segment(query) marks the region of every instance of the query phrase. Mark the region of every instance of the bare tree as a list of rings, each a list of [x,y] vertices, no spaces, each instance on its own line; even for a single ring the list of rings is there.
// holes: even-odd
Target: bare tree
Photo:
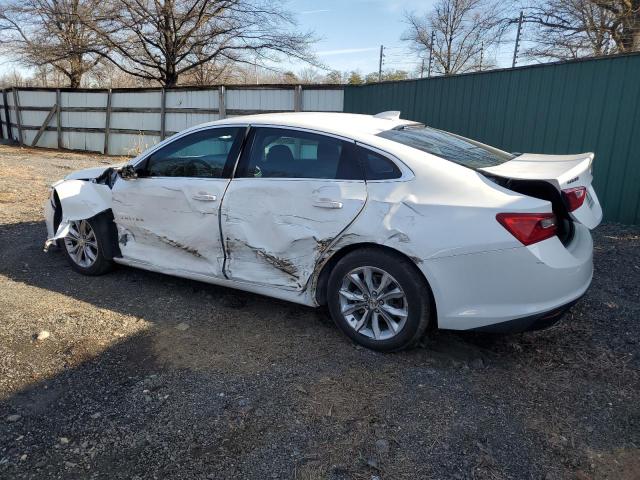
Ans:
[[[346,79],[347,75],[337,70],[333,70],[324,75],[323,83],[332,84],[339,84],[346,83]]]
[[[317,84],[322,83],[323,77],[322,73],[318,70],[311,67],[307,67],[298,72],[297,76],[299,80],[299,83],[304,84]]]
[[[408,42],[412,49],[425,59],[432,48],[435,71],[446,75],[456,74],[480,69],[481,57],[486,61],[489,54],[499,42],[505,25],[497,14],[499,10],[487,0],[438,0],[431,12],[421,14],[406,13],[405,18],[409,27],[401,39]]]
[[[65,76],[70,87],[80,87],[83,75],[92,70],[101,59],[97,52],[105,51],[95,33],[85,25],[84,18],[100,14],[102,0],[8,0],[0,11],[0,37],[4,52],[26,66],[40,67],[49,65]]]
[[[0,88],[11,87],[20,87],[27,86],[27,82],[21,73],[14,70],[12,72],[4,74],[5,75],[0,76]]]
[[[597,5],[611,13],[615,19],[612,23],[612,36],[619,51],[624,53],[631,52],[640,51],[640,0],[594,0]]]
[[[563,59],[640,51],[640,0],[548,0],[543,2],[530,2],[525,4],[526,22],[535,26],[531,39],[535,45],[526,51],[529,56],[540,58]]]
[[[291,30],[296,25],[292,16],[280,6],[280,0],[106,0],[110,7],[109,15],[95,20],[92,24],[93,30],[99,34],[112,51],[96,50],[127,73],[145,79],[156,81],[167,87],[176,85],[180,77],[204,64],[213,62],[219,64],[226,62],[254,64],[258,61],[267,63],[283,56],[304,61],[313,60],[308,48],[315,39],[310,32],[302,33]]]
[[[195,85],[202,86],[227,83],[228,81],[235,73],[234,63],[227,59],[219,59],[200,63],[192,69],[182,74],[179,83],[185,85]],[[194,57],[198,59],[206,58],[207,53],[201,48],[197,48],[194,53]]]
[[[109,62],[101,62],[96,67],[86,74],[82,83],[90,87],[103,88],[141,88],[157,86],[157,84],[147,80],[127,74]]]
[[[364,83],[364,79],[359,71],[351,71],[347,79],[347,84],[352,85],[359,85]]]
[[[364,83],[375,83],[380,80],[385,81],[390,81],[405,80],[410,78],[409,72],[399,69],[393,70],[383,70],[380,79],[378,72],[372,72],[366,75],[364,79]]]

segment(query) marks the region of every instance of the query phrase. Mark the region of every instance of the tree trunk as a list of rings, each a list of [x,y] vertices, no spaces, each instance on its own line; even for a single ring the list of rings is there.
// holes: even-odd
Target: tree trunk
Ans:
[[[617,36],[614,36],[614,40],[619,51],[623,53],[635,52],[640,51],[640,0],[631,2],[629,9],[618,13],[619,18],[621,25],[621,30]]]
[[[633,13],[633,16],[630,20],[629,30],[630,30],[629,34],[630,40],[629,51],[637,52],[640,51],[640,9]]]
[[[163,85],[165,88],[169,88],[174,87],[177,85],[179,77],[177,73],[173,72],[168,72],[164,80]]]
[[[79,88],[81,85],[82,74],[78,72],[71,72],[68,76],[69,80],[70,88]]]
[[[630,45],[631,51],[637,52],[640,51],[640,0],[636,0],[631,2],[631,10],[629,22],[630,36]]]

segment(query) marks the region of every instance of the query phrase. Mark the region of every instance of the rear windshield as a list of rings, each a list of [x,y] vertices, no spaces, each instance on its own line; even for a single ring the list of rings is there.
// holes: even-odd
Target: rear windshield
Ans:
[[[507,162],[515,157],[506,152],[487,146],[466,138],[422,125],[411,125],[392,130],[384,131],[377,136],[400,143],[437,156],[472,169],[495,166]]]

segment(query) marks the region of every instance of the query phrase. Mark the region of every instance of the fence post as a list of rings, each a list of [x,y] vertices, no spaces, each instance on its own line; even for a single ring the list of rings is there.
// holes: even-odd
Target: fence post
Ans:
[[[294,91],[294,111],[298,112],[302,111],[302,85],[296,85]]]
[[[7,132],[7,137],[8,139],[14,141],[11,123],[10,112],[8,104],[8,97],[6,89],[4,90],[3,91],[3,100],[5,115],[6,124]]]
[[[218,89],[219,101],[219,119],[223,119],[226,118],[226,90],[225,86],[221,85]]]
[[[3,100],[4,108],[7,133],[7,139],[9,140],[13,140],[13,134],[11,126],[11,122],[8,103],[8,98],[6,89],[3,89]]]
[[[112,93],[112,89],[109,89],[108,91],[106,109],[105,125],[104,140],[103,154],[108,156],[109,148],[110,121],[111,113]]]
[[[60,89],[56,89],[56,101],[57,105],[56,118],[57,128],[56,126],[57,134],[57,144],[59,150],[63,148],[62,136],[61,113],[61,107],[62,109],[61,100],[61,93]]]
[[[3,122],[2,117],[0,114],[0,139],[3,139],[4,137],[4,120]],[[4,89],[2,91],[4,94]],[[4,105],[4,101],[3,99],[3,103]]]
[[[13,91],[14,107],[16,114],[16,120],[18,129],[18,133],[19,145],[24,146],[23,136],[22,129],[21,115],[18,92],[15,87],[12,88]]]
[[[161,99],[161,110],[160,115],[161,115],[160,119],[161,127],[160,131],[161,141],[165,139],[166,133],[166,92],[165,88],[162,88]]]

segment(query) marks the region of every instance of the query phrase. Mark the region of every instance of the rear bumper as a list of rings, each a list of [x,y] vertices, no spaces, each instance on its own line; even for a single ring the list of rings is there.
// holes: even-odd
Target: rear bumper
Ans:
[[[557,324],[579,299],[577,299],[565,305],[556,308],[550,311],[521,318],[484,326],[473,329],[471,331],[494,333],[519,333],[529,331],[543,330],[551,327]]]
[[[488,331],[520,331],[543,328],[560,318],[562,314],[586,292],[592,280],[593,268],[592,258],[593,246],[589,230],[577,223],[573,241],[566,247],[555,237],[529,247],[521,247],[464,255],[460,255],[424,261],[420,266],[431,285],[437,309],[438,327],[442,329]]]

